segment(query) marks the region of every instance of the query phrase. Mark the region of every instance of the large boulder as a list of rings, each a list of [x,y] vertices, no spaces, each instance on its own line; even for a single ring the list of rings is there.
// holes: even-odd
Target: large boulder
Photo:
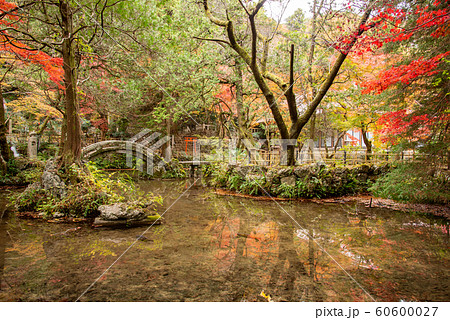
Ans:
[[[161,224],[162,217],[155,213],[150,211],[147,207],[143,208],[132,203],[117,203],[110,205],[105,205],[99,206],[100,215],[95,219],[93,225],[96,227],[128,227],[150,225]]]
[[[287,168],[282,168],[278,169],[277,174],[277,176],[281,178],[284,177],[285,177],[291,174],[293,170],[293,169],[289,167]]]
[[[111,205],[101,205],[98,209],[100,212],[99,218],[103,220],[113,221],[116,220],[140,220],[144,219],[149,215],[146,209],[141,208],[137,208],[127,203],[116,203]]]
[[[300,167],[296,167],[293,172],[299,179],[299,180],[303,180],[309,175],[309,171],[308,167],[304,166],[298,166]]]
[[[48,190],[54,195],[58,196],[60,198],[65,198],[67,191],[67,187],[65,183],[57,173],[57,169],[56,162],[52,159],[46,163],[41,179],[41,185],[43,189]]]

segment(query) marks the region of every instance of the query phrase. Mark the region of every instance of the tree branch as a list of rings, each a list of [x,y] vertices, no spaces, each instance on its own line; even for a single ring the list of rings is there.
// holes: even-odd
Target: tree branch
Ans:
[[[297,121],[291,128],[289,133],[291,137],[297,137],[306,123],[307,123],[312,115],[315,111],[317,107],[320,103],[333,83],[338,73],[341,66],[345,60],[351,49],[364,31],[363,25],[365,25],[372,11],[372,6],[369,7],[364,13],[358,25],[358,28],[351,41],[346,48],[346,50],[341,51],[332,68],[327,78],[323,84],[313,100],[309,105],[305,112]]]
[[[207,0],[203,0],[204,10],[206,15],[210,20],[212,22],[215,24],[223,27],[227,27],[229,21],[225,20],[221,20],[213,16],[210,11],[208,6],[208,2]]]

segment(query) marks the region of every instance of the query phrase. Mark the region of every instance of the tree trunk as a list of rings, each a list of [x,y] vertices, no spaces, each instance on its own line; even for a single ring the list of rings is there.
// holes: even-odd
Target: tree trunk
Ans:
[[[5,112],[3,100],[2,90],[1,83],[0,84],[0,164],[2,173],[5,174],[7,169],[7,163],[9,160],[9,146],[7,142],[7,138],[6,136],[7,132]]]
[[[66,114],[65,112],[63,115],[63,121],[61,127],[61,135],[59,145],[59,149],[57,153],[58,157],[62,157],[65,143],[66,139],[66,129],[67,125]]]
[[[234,82],[236,89],[236,107],[238,122],[238,129],[239,137],[238,146],[241,146],[241,139],[246,139],[250,140],[251,144],[254,145],[255,143],[253,136],[248,129],[244,120],[244,113],[243,90],[243,79],[242,64],[239,58],[235,58],[235,67],[236,79]]]
[[[60,0],[59,7],[61,18],[61,22],[63,30],[63,41],[62,48],[65,90],[65,100],[66,104],[65,119],[65,134],[62,138],[63,143],[62,160],[64,165],[68,166],[75,162],[80,162],[81,158],[81,125],[79,115],[79,108],[77,98],[77,74],[75,56],[75,48],[73,32],[73,14],[72,9],[66,0]]]
[[[286,96],[289,108],[290,108],[290,117],[293,124],[298,120],[298,115],[295,97],[293,90],[294,82],[294,46],[292,43],[290,51],[290,61],[289,78],[290,76],[289,83],[289,89],[287,92]],[[287,166],[293,166],[296,164],[295,153],[295,146],[291,145],[287,145]],[[298,136],[289,138],[297,140]]]
[[[168,143],[163,144],[161,148],[161,153],[162,155],[165,159],[169,157],[170,159],[172,150],[171,149],[171,139],[169,139],[167,142]],[[169,136],[167,137],[171,138],[171,130],[172,132],[171,125],[171,119],[172,117],[171,112],[171,108],[172,107],[168,106],[166,108],[169,115],[166,120],[166,136]]]
[[[368,162],[371,158],[372,150],[372,142],[368,139],[367,132],[364,126],[361,126],[362,137],[364,142],[366,146],[366,158]]]
[[[309,138],[314,141],[315,137],[315,131],[316,117],[316,113],[314,112],[310,119],[310,131]]]
[[[295,146],[293,145],[288,145],[287,148],[287,165],[290,166],[294,166],[296,164],[295,153]]]

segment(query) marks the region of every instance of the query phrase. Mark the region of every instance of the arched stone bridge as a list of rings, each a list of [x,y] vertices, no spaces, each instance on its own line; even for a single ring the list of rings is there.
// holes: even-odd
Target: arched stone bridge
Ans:
[[[159,133],[151,133],[150,129],[145,129],[128,140],[110,140],[98,142],[87,146],[82,149],[82,158],[89,161],[99,156],[111,153],[117,153],[126,154],[130,156],[134,155],[136,158],[141,159],[146,163],[152,162],[154,158],[161,159],[161,158],[156,151],[171,139],[167,136],[166,136],[154,142],[161,134]]]
[[[82,149],[82,159],[88,161],[103,155],[114,153],[125,154],[131,155],[146,162],[160,159],[162,157],[155,151],[160,147],[159,143],[150,147],[148,147],[144,144],[140,142],[136,142],[127,140],[108,140],[95,143],[87,146]]]
[[[170,153],[165,160],[158,154],[157,150],[170,139],[165,137],[148,147],[147,146],[152,139],[145,140],[139,139],[139,142],[131,140],[110,140],[94,143],[83,148],[82,149],[82,159],[88,161],[107,154],[116,153],[130,155],[143,160],[143,162],[147,164],[147,173],[153,174],[153,162],[158,163],[157,168],[170,163]],[[195,172],[201,165],[210,163],[210,161],[180,161],[179,164],[190,166],[190,175],[194,176]],[[127,164],[131,164],[132,159],[127,157]]]

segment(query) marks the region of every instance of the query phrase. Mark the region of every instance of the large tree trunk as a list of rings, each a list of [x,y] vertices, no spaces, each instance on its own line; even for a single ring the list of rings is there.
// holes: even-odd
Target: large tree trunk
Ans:
[[[73,12],[68,2],[64,0],[60,0],[59,6],[61,17],[61,22],[63,29],[63,42],[62,46],[63,62],[66,106],[65,117],[65,133],[62,138],[63,144],[62,157],[63,165],[68,165],[81,160],[81,125],[79,115],[79,108],[77,98],[77,70],[75,58],[75,46],[73,32]]]
[[[298,116],[296,103],[295,96],[293,91],[294,81],[294,53],[295,48],[293,44],[291,46],[290,53],[289,88],[286,94],[288,105],[290,109],[290,117],[293,124],[298,120]],[[287,166],[293,166],[296,164],[295,153],[295,146],[291,145],[287,145]],[[299,135],[289,138],[297,140]]]
[[[9,160],[9,148],[6,135],[7,133],[6,121],[4,105],[3,100],[2,90],[1,83],[0,84],[0,165],[1,171],[4,175],[5,174],[7,169],[7,163]]]
[[[290,166],[294,166],[296,164],[295,153],[295,146],[293,145],[287,145],[287,165]]]

